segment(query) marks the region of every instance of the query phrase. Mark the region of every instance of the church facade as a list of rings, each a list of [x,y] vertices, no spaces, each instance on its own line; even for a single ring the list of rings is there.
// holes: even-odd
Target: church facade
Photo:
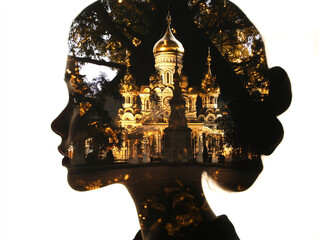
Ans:
[[[149,85],[137,87],[134,77],[129,70],[129,62],[126,74],[120,85],[119,90],[122,97],[122,107],[118,112],[119,125],[123,128],[123,142],[120,148],[114,147],[112,150],[116,162],[139,163],[147,163],[155,161],[170,161],[167,153],[169,152],[168,148],[175,146],[174,151],[172,150],[170,154],[175,156],[177,161],[188,162],[192,161],[201,162],[216,162],[222,157],[223,160],[230,161],[232,149],[226,147],[223,142],[224,134],[222,130],[217,128],[216,119],[222,116],[223,113],[219,110],[217,102],[220,92],[220,90],[216,82],[216,78],[211,71],[211,58],[209,49],[207,59],[207,71],[203,78],[199,89],[188,86],[188,77],[182,73],[184,49],[183,45],[174,36],[170,27],[171,19],[168,14],[167,21],[167,29],[165,34],[154,46],[153,51],[156,73],[150,76],[150,80]],[[170,111],[173,109],[171,101],[176,94],[177,88],[180,93],[183,103],[180,107],[184,108],[184,113],[186,120],[186,126],[189,131],[189,145],[184,156],[181,150],[176,150],[177,142],[184,138],[173,137],[174,140],[168,144],[167,135],[174,126],[174,120],[177,123],[180,119],[173,119],[175,115]],[[197,112],[196,102],[201,100],[201,113]],[[178,111],[179,106],[175,106],[175,111]],[[173,135],[177,135],[175,129]]]

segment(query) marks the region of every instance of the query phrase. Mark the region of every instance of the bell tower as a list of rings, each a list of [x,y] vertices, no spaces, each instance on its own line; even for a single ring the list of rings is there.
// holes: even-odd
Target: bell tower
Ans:
[[[202,99],[202,107],[205,109],[217,109],[217,100],[219,96],[220,92],[220,89],[216,81],[216,76],[212,74],[211,69],[211,61],[210,48],[208,48],[207,65],[208,67],[207,72],[202,80],[201,87],[201,91],[200,95]]]
[[[129,51],[126,51],[126,58],[125,62],[127,67],[125,75],[121,82],[119,86],[119,92],[122,96],[123,100],[122,105],[124,109],[129,108],[136,108],[137,104],[135,103],[137,103],[136,99],[138,95],[138,88],[136,85],[136,81],[134,77],[130,72],[129,70],[130,66],[130,62],[129,57],[130,56]]]

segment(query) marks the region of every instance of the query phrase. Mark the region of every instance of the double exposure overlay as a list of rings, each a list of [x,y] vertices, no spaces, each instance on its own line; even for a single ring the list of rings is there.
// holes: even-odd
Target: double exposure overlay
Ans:
[[[283,138],[283,128],[276,117],[288,108],[291,98],[289,78],[280,67],[268,69],[263,41],[259,32],[239,8],[227,0],[101,0],[90,5],[79,14],[72,23],[68,42],[69,48],[65,78],[69,93],[69,103],[52,125],[52,129],[63,138],[58,150],[64,155],[63,164],[69,169],[68,182],[74,189],[82,191],[91,190],[115,183],[123,183],[131,193],[136,205],[144,239],[182,239],[199,226],[217,218],[208,206],[201,189],[201,174],[205,171],[207,176],[223,188],[232,191],[243,191],[250,187],[262,170],[261,155],[270,155]],[[156,231],[160,232],[159,238],[153,238]]]
[[[69,42],[69,56],[65,79],[70,88],[70,96],[86,129],[86,133],[69,139],[67,151],[73,165],[92,164],[131,164],[172,161],[187,162],[231,163],[255,159],[259,157],[253,145],[241,140],[236,124],[232,117],[227,105],[228,99],[224,99],[219,84],[224,76],[216,76],[216,66],[215,59],[210,52],[210,48],[217,49],[236,76],[242,87],[250,94],[252,101],[262,102],[268,95],[268,80],[266,72],[265,52],[260,34],[243,14],[231,4],[223,1],[210,2],[190,1],[184,6],[194,16],[180,26],[179,19],[173,20],[169,12],[155,20],[151,13],[157,11],[156,2],[146,1],[126,1],[120,2],[104,1],[93,4],[77,17],[71,27]],[[175,109],[183,108],[180,118],[175,118],[171,103],[175,90],[175,82],[179,82],[181,102]],[[205,35],[206,39],[192,39],[191,32],[187,32],[188,25]],[[180,138],[176,135],[179,124],[183,125]],[[192,59],[192,47],[196,53],[196,58]],[[183,34],[189,43],[183,45]],[[157,32],[158,39],[154,38],[153,32]],[[172,133],[169,129],[175,129]]]

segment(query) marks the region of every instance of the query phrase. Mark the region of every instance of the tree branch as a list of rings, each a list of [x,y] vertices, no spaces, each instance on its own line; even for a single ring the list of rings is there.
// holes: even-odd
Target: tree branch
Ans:
[[[112,67],[117,68],[121,70],[125,70],[126,68],[126,66],[125,65],[112,62],[108,62],[104,60],[96,60],[89,58],[83,58],[69,55],[68,58],[68,59],[76,61],[83,63],[90,63],[102,66]]]

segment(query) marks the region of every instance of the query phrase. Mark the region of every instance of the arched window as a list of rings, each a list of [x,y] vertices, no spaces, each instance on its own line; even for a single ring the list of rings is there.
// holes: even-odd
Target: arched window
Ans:
[[[130,103],[130,96],[127,96],[126,98],[126,102],[129,103]]]
[[[210,103],[213,104],[214,102],[214,97],[212,95],[210,98]]]
[[[189,109],[191,112],[192,108],[192,101],[193,100],[189,99]]]
[[[149,100],[146,100],[145,102],[145,106],[146,110],[149,110]]]
[[[169,83],[169,72],[166,73],[166,79],[167,77],[166,82]]]

